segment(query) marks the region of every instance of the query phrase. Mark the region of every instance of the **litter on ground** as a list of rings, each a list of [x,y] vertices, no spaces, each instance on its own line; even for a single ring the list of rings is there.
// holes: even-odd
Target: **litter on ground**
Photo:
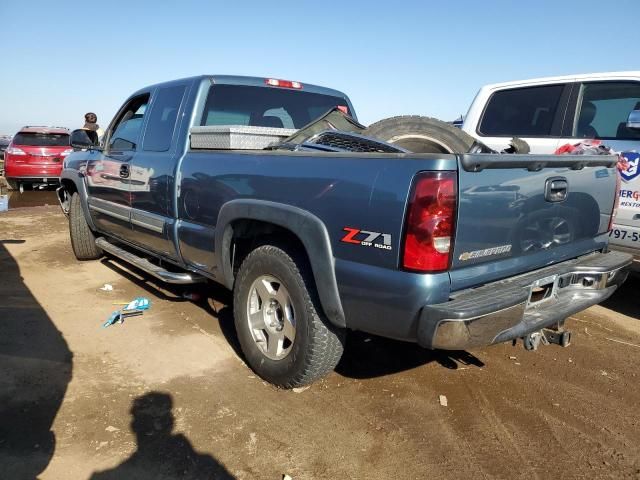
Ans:
[[[122,309],[113,312],[107,320],[102,326],[104,328],[108,327],[116,323],[124,323],[124,319],[129,317],[141,315],[145,312],[144,311],[150,308],[151,304],[150,300],[144,297],[136,297],[133,301],[126,303],[117,303],[124,306]]]

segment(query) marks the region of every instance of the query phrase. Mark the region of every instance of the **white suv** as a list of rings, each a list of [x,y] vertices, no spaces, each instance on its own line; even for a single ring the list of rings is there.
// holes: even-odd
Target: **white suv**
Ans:
[[[498,151],[508,146],[509,141],[514,135],[527,141],[533,154],[551,154],[561,145],[595,138],[617,151],[624,152],[630,167],[621,173],[622,183],[617,217],[611,233],[611,243],[614,248],[627,251],[636,257],[636,266],[640,267],[640,157],[637,153],[640,149],[640,71],[630,71],[541,78],[488,85],[481,88],[475,98],[463,122],[462,130]]]

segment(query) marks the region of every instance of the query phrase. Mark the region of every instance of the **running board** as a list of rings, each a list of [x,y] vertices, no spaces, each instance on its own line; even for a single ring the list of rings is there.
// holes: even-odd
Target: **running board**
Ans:
[[[177,284],[190,284],[202,282],[207,279],[197,274],[188,272],[172,272],[167,270],[160,266],[154,264],[148,260],[123,249],[111,243],[101,236],[96,241],[96,245],[101,249],[150,274],[160,280],[166,283]]]

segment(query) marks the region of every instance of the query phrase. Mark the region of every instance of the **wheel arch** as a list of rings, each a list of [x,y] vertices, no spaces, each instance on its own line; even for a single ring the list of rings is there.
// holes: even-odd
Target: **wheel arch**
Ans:
[[[85,183],[79,172],[75,171],[63,170],[60,177],[60,187],[56,190],[57,196],[63,211],[68,216],[68,206],[66,211],[65,208],[65,195],[68,195],[69,199],[72,194],[77,192],[80,196],[81,200],[82,209],[88,224],[92,230],[97,231],[89,211],[88,204],[88,194]]]
[[[335,273],[334,260],[329,235],[324,223],[312,213],[294,206],[269,201],[246,199],[237,199],[224,204],[220,211],[215,231],[215,256],[223,282],[228,289],[233,289],[235,278],[234,265],[233,245],[241,224],[246,232],[247,222],[260,222],[248,225],[256,225],[255,238],[266,232],[265,227],[274,230],[281,235],[288,235],[299,243],[310,264],[321,305],[325,314],[333,324],[342,327],[346,326],[344,313],[339,295]]]

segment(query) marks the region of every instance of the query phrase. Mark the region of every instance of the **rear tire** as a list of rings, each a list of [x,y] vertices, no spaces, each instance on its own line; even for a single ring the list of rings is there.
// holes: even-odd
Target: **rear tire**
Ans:
[[[75,255],[78,260],[94,260],[102,257],[102,251],[95,243],[96,238],[89,226],[84,215],[79,194],[76,191],[71,197],[69,212],[69,222],[70,236],[72,248]]]
[[[249,366],[263,379],[279,387],[292,388],[312,383],[333,370],[341,358],[344,346],[344,331],[332,325],[322,312],[311,271],[306,258],[298,252],[288,247],[281,248],[271,245],[264,245],[252,251],[243,261],[238,273],[234,288],[234,319],[240,345]]]
[[[456,127],[437,119],[420,116],[398,116],[381,120],[369,126],[361,135],[374,137],[416,153],[467,153],[476,142],[474,138]]]

